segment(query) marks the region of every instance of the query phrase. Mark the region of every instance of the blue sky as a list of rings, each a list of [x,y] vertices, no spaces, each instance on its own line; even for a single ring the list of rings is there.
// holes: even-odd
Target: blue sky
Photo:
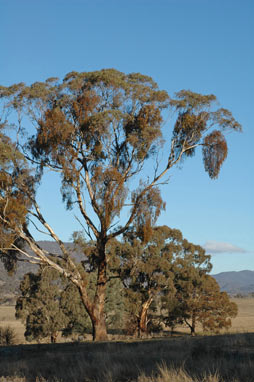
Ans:
[[[254,269],[254,209],[253,196],[254,186],[252,148],[254,135],[253,131],[254,85],[253,71],[254,65],[254,0],[62,0],[0,0],[0,43],[1,49],[0,72],[0,84],[9,85],[18,82],[32,83],[54,76],[61,78],[70,71],[90,71],[113,67],[124,72],[138,72],[152,76],[161,89],[166,89],[170,95],[182,89],[190,89],[197,92],[215,94],[223,107],[228,108],[243,127],[243,133],[228,135],[229,154],[218,179],[211,181],[203,169],[200,155],[185,162],[182,169],[174,170],[168,184],[161,189],[168,207],[158,220],[158,224],[165,224],[180,229],[188,240],[204,246],[212,253],[213,273],[232,270]],[[44,213],[51,224],[64,240],[68,240],[72,231],[79,228],[71,213],[66,217],[58,197],[51,191],[58,186],[48,174],[38,196]]]

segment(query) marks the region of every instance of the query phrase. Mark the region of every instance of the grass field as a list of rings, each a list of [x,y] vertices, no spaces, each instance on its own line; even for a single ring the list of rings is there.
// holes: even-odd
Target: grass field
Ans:
[[[238,315],[233,321],[232,329],[230,329],[234,332],[253,332],[254,334],[254,298],[233,298],[232,301],[233,301],[237,304],[238,308]]]
[[[0,382],[254,382],[254,299],[250,298],[234,299],[239,308],[239,315],[233,322],[231,333],[217,336],[203,336],[192,338],[188,336],[127,342],[89,343],[71,343],[19,345],[24,342],[24,326],[16,320],[14,307],[0,306],[0,326],[10,326],[16,330],[18,346],[0,347]]]
[[[20,320],[16,320],[15,315],[15,307],[13,306],[0,306],[0,325],[1,327],[5,327],[9,326],[15,330],[16,336],[16,341],[19,345],[19,343],[24,343],[25,341],[24,335],[25,327],[21,322]]]

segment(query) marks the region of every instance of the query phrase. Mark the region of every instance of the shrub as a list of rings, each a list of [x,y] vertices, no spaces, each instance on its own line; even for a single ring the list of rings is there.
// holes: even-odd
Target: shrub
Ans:
[[[14,345],[16,341],[16,334],[14,329],[9,326],[8,326],[4,328],[2,327],[0,327],[0,345]]]

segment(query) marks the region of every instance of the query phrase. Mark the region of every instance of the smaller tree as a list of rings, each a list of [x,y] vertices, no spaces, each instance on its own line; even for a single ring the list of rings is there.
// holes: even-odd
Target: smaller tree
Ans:
[[[121,248],[122,253],[117,255],[123,259],[120,263],[120,274],[126,288],[127,304],[130,316],[129,327],[136,324],[138,335],[143,335],[147,334],[149,321],[148,314],[152,303],[157,297],[170,296],[175,289],[174,280],[186,277],[186,269],[195,269],[194,264],[199,270],[200,274],[207,272],[211,269],[210,258],[201,247],[188,242],[182,235],[180,231],[166,226],[152,228],[148,227],[151,234],[147,235],[148,229],[141,229],[134,231],[129,231],[125,236],[125,241]]]
[[[176,284],[176,289],[177,291],[173,299],[168,306],[167,315],[164,321],[168,326],[172,328],[172,326],[185,323],[190,329],[191,335],[195,336],[197,323],[201,324],[204,331],[209,331],[217,333],[223,328],[227,329],[231,327],[231,319],[237,316],[237,305],[233,302],[231,302],[227,293],[225,292],[221,292],[218,284],[214,278],[206,274],[199,276],[197,270],[192,269],[192,273],[189,269],[189,277],[178,279]]]
[[[209,331],[217,333],[222,329],[229,329],[232,323],[230,318],[234,318],[237,316],[238,308],[236,304],[230,300],[229,295],[225,292],[221,292],[219,286],[217,282],[212,276],[206,275],[200,291],[199,304],[199,309],[197,313],[197,319],[201,324],[204,331]]]
[[[10,345],[14,345],[16,341],[16,334],[14,330],[14,329],[9,326],[5,327],[0,327],[0,345],[8,346]]]
[[[211,270],[210,255],[206,254],[205,250],[198,245],[189,242],[181,236],[171,249],[172,251],[172,260],[171,267],[173,287],[169,290],[165,289],[159,294],[160,300],[158,303],[156,321],[162,323],[174,330],[175,326],[183,323],[186,317],[186,310],[185,308],[186,300],[192,292],[192,285],[198,285],[203,275],[207,273]]]
[[[58,332],[63,330],[67,323],[67,319],[60,306],[60,292],[63,287],[59,281],[59,276],[58,272],[51,268],[41,266],[37,274],[31,273],[26,274],[20,284],[21,296],[17,299],[16,306],[16,318],[21,319],[26,325],[25,337],[27,341],[37,340],[39,341],[43,338],[50,337],[51,342],[56,342],[57,334]]]
[[[120,264],[120,276],[125,287],[126,297],[126,307],[129,317],[127,321],[127,325],[136,329],[138,336],[147,335],[148,315],[149,308],[157,295],[163,290],[168,290],[173,288],[171,268],[174,251],[176,243],[182,239],[181,232],[162,225],[161,227],[150,228],[151,232],[147,241],[147,230],[143,229],[138,231],[129,231],[125,236],[125,241],[123,245],[119,244],[122,260]]]

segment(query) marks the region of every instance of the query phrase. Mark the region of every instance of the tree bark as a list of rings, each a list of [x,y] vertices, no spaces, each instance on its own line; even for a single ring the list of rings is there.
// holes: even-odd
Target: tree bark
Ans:
[[[93,341],[107,341],[108,339],[106,324],[105,318],[104,314],[97,318],[92,322],[93,326]]]
[[[108,340],[107,330],[106,326],[105,307],[106,284],[107,280],[107,275],[106,273],[107,267],[105,255],[105,245],[102,245],[99,250],[98,263],[98,268],[96,289],[94,298],[93,302],[89,302],[87,294],[87,290],[86,286],[79,288],[80,290],[81,297],[92,323],[93,333],[93,341],[104,341]]]
[[[147,320],[148,310],[149,308],[153,299],[153,298],[151,295],[148,300],[143,303],[141,310],[139,324],[139,329],[138,334],[139,332],[139,337],[143,335],[147,335],[147,330],[148,318]]]

